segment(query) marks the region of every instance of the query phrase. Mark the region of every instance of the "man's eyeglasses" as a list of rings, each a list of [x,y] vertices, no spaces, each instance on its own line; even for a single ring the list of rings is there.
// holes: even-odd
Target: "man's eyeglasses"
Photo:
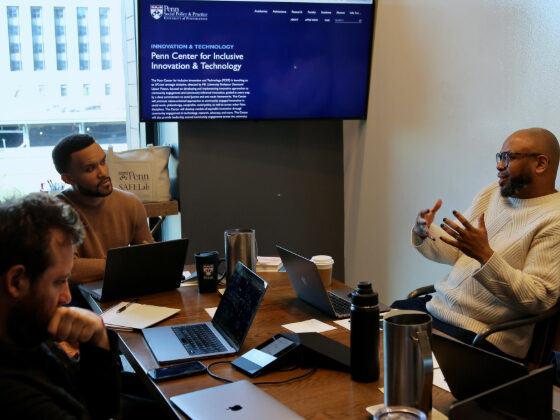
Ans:
[[[497,153],[496,156],[496,163],[498,164],[501,162],[506,169],[509,165],[511,158],[522,157],[535,157],[541,155],[541,153],[514,153],[508,151],[506,152]]]

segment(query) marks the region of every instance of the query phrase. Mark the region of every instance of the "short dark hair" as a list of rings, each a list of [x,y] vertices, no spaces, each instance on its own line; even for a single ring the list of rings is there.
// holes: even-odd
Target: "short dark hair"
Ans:
[[[57,143],[52,152],[52,157],[54,165],[58,173],[61,174],[68,172],[71,160],[71,154],[81,150],[89,146],[95,142],[94,138],[87,134],[72,134],[63,138]]]
[[[73,208],[59,199],[44,193],[33,193],[26,196],[14,199],[0,200],[0,275],[5,274],[13,265],[22,264],[26,269],[26,273],[32,282],[50,266],[50,251],[51,229],[58,229],[65,233],[73,245],[81,244],[84,234],[79,215]]]

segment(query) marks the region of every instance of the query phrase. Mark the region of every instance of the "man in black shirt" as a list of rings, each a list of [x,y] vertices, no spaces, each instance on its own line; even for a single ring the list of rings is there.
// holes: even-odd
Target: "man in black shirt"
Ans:
[[[116,338],[105,329],[101,318],[93,312],[80,308],[62,307],[71,300],[68,283],[73,261],[73,247],[82,241],[83,233],[78,214],[69,206],[45,194],[39,193],[0,203],[0,413],[3,418],[77,419],[103,419],[115,417],[119,411],[120,385]],[[55,344],[56,340],[79,344],[80,352],[79,361],[69,357]]]

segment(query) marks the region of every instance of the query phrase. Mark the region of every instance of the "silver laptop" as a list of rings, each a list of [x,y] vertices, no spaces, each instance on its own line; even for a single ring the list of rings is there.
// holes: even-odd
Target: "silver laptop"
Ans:
[[[81,284],[79,288],[89,293],[96,299],[102,302],[162,292],[175,289],[180,286],[188,244],[188,239],[179,239],[170,241],[158,242],[108,249],[103,281]]]
[[[177,406],[183,413],[193,420],[222,419],[236,419],[299,420],[303,418],[245,379],[236,382],[176,396],[170,398],[171,402]]]
[[[223,356],[237,353],[242,346],[268,285],[264,280],[240,262],[238,262],[234,271],[227,283],[227,287],[211,322],[187,324],[142,329],[142,333],[156,360],[161,364],[190,360]]]
[[[331,316],[337,318],[346,318],[350,316],[350,311],[351,299],[349,295],[354,290],[347,288],[326,290],[322,282],[316,266],[312,261],[284,248],[277,245],[276,247],[282,260],[291,284],[298,298],[299,298]]]

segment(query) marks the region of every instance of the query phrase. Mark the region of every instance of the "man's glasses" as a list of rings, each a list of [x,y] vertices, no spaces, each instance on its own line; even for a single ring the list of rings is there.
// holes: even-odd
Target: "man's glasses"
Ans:
[[[508,151],[506,152],[497,153],[496,156],[496,163],[498,164],[501,162],[506,169],[509,165],[511,158],[522,157],[535,157],[541,155],[541,153],[514,153]]]

